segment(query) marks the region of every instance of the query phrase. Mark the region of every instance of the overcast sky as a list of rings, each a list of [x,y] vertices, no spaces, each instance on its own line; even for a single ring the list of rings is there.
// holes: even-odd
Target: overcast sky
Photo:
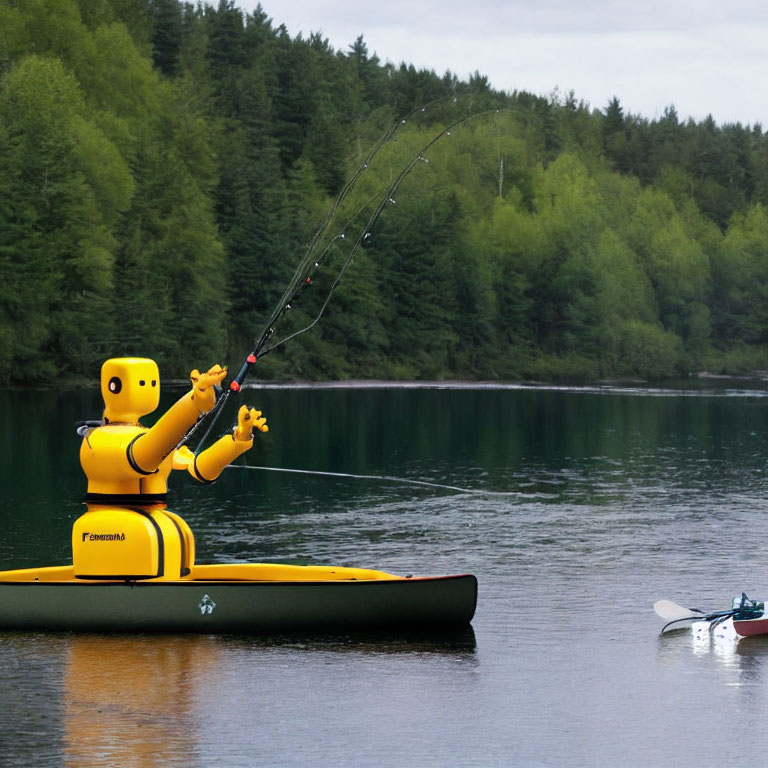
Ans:
[[[662,115],[666,106],[674,104],[681,118],[702,119],[711,113],[717,122],[760,123],[768,129],[768,4],[763,0],[499,0],[297,0],[262,0],[262,6],[276,27],[284,23],[291,37],[318,31],[337,49],[345,50],[362,33],[370,53],[398,65],[403,61],[442,74],[449,69],[463,80],[476,70],[487,76],[495,90],[524,90],[547,97],[556,88],[565,95],[571,90],[592,107],[603,109],[615,94],[626,111],[653,119]],[[245,12],[255,9],[259,0],[235,0]]]

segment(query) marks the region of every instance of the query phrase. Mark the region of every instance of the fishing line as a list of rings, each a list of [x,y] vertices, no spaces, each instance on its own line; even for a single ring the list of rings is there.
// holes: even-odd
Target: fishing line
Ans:
[[[425,153],[444,136],[451,136],[451,131],[470,121],[491,113],[498,114],[500,110],[494,109],[477,113],[460,119],[451,124],[437,134],[419,150],[415,157],[406,165],[395,179],[386,189],[379,204],[371,215],[341,266],[318,313],[309,324],[260,351],[259,357],[262,357],[288,341],[313,328],[321,318],[333,294],[341,281],[343,275],[360,245],[370,236],[373,227],[381,214],[388,205],[396,203],[394,197],[401,184],[417,164],[421,162],[428,163]]]
[[[455,97],[445,96],[434,100],[412,110],[400,119],[395,121],[373,146],[363,161],[339,193],[307,247],[304,257],[299,263],[287,288],[254,345],[254,354],[258,355],[265,342],[274,330],[274,325],[285,310],[286,305],[305,281],[308,268],[314,262],[319,262],[321,258],[313,258],[313,254],[318,242],[341,205],[360,177],[369,167],[382,148],[390,143],[401,128],[408,123],[411,117],[418,113],[425,113],[438,104],[451,100],[456,103]],[[328,252],[327,247],[322,256]]]
[[[470,495],[502,497],[519,496],[519,493],[510,491],[509,492],[489,491],[474,489],[470,489],[431,482],[410,479],[392,476],[380,475],[368,475],[297,469],[259,466],[238,464],[229,464],[226,468],[234,468],[265,471],[302,474],[350,479],[355,479],[391,482],[429,487],[448,490],[459,493]]]
[[[344,231],[333,237],[319,257],[313,256],[316,246],[337,211],[363,172],[367,169],[383,147],[389,144],[403,125],[407,124],[409,120],[414,114],[427,112],[431,107],[449,100],[456,104],[456,97],[446,96],[434,100],[412,110],[400,119],[395,121],[373,146],[363,161],[339,193],[307,247],[304,257],[300,261],[286,289],[256,341],[252,350],[227,389],[218,398],[213,408],[191,427],[178,445],[182,446],[188,443],[206,421],[211,422],[198,443],[196,454],[205,443],[232,391],[238,392],[250,367],[257,362],[259,355],[263,356],[262,349],[274,331],[277,323],[290,306],[302,284],[307,285],[311,280],[307,274],[312,264],[316,269],[337,240],[344,238]],[[317,323],[340,279],[339,277],[334,283],[318,317],[303,332]],[[360,210],[364,209],[370,202],[369,200]],[[288,339],[283,339],[280,344]]]
[[[199,442],[195,452],[198,453],[206,442],[226,402],[233,391],[239,391],[239,388],[235,388],[231,387],[224,391],[217,399],[213,409],[191,428],[179,444],[179,446],[186,444],[202,424],[207,416],[211,422]],[[319,262],[330,250],[336,241],[345,237],[344,231],[346,227],[330,241],[314,266],[319,266]],[[362,205],[346,225],[349,226],[372,201],[378,197],[378,193],[375,193]],[[321,314],[328,302],[333,291],[333,286],[322,307]],[[253,354],[248,357],[247,364],[252,357],[255,363],[257,355]],[[290,309],[289,302],[283,309]],[[313,326],[319,319],[319,315],[312,324]],[[284,293],[284,298],[291,292]],[[267,352],[260,352],[262,357]],[[284,338],[280,343],[288,340]]]
[[[455,104],[456,97],[443,97],[415,109],[393,124],[374,146],[338,195],[312,239],[287,288],[236,376],[230,381],[229,388],[220,395],[211,411],[191,428],[179,444],[185,445],[202,425],[204,421],[209,420],[209,425],[198,444],[197,453],[206,441],[232,392],[239,392],[250,368],[262,357],[290,340],[312,329],[321,319],[330,300],[359,247],[370,237],[372,229],[387,205],[394,204],[397,190],[416,165],[429,162],[425,154],[434,144],[460,126],[486,115],[505,113],[523,114],[519,110],[510,108],[493,108],[468,115],[454,121],[431,138],[385,189],[383,194],[375,193],[347,223],[343,229],[327,243],[320,256],[315,256],[315,249],[339,208],[357,181],[381,150],[393,140],[398,130],[416,113],[424,113],[436,104],[450,100]],[[345,239],[345,231],[378,195],[381,200],[367,220],[343,261],[316,315],[308,324],[267,347],[268,342],[282,316],[292,308],[291,302],[295,300],[301,288],[312,283],[311,272],[319,267],[323,259],[337,242]]]

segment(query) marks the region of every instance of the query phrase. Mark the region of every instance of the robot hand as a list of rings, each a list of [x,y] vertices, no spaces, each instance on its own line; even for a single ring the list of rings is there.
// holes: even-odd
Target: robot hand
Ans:
[[[190,377],[193,387],[192,398],[201,413],[207,413],[214,406],[216,399],[215,392],[213,387],[218,384],[226,377],[227,369],[217,364],[204,373],[200,373],[196,368],[190,373]]]
[[[238,424],[234,431],[234,440],[238,442],[249,442],[252,438],[252,431],[255,428],[262,432],[268,432],[268,427],[266,423],[266,418],[262,417],[262,412],[244,405],[242,405],[238,413]]]

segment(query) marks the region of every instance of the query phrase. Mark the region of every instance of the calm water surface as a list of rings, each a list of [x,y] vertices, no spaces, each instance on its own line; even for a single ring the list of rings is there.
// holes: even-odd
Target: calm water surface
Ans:
[[[755,598],[768,598],[768,478],[768,398],[763,391],[351,389],[259,389],[246,397],[268,414],[271,430],[247,457],[251,465],[409,478],[488,492],[474,495],[380,481],[229,469],[213,487],[200,487],[182,474],[172,479],[172,506],[195,530],[200,562],[250,560],[356,565],[411,574],[476,573],[481,587],[473,631],[453,638],[285,638],[0,634],[0,765],[7,766],[527,766],[716,766],[728,752],[747,750],[768,716],[768,639],[729,644],[695,641],[688,631],[659,637],[660,622],[650,607],[660,597],[706,608],[725,608],[742,589]],[[0,392],[1,568],[70,563],[69,536],[86,485],[79,469],[74,421],[99,416],[98,392]]]

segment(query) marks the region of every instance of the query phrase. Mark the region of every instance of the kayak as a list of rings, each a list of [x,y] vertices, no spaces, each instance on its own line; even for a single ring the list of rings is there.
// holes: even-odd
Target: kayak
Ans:
[[[72,565],[0,571],[0,630],[197,633],[268,633],[366,629],[428,631],[466,627],[474,616],[477,598],[477,579],[472,575],[413,577],[360,568],[262,563],[196,564],[195,538],[187,522],[167,508],[167,480],[172,470],[184,470],[203,485],[213,482],[227,466],[253,446],[253,433],[269,431],[261,412],[242,404],[236,428],[195,454],[185,443],[203,415],[224,404],[214,393],[227,371],[219,365],[202,374],[195,368],[190,374],[192,387],[148,429],[138,419],[156,409],[159,403],[159,369],[152,359],[127,357],[107,359],[101,369],[101,391],[105,406],[102,420],[80,424],[80,462],[88,480],[85,511],[72,525]]]
[[[744,593],[733,599],[731,608],[706,612],[699,609],[692,609],[681,606],[669,600],[659,600],[654,605],[655,613],[667,622],[662,629],[662,633],[671,628],[677,628],[689,622],[696,624],[703,622],[713,629],[728,622],[732,622],[733,629],[738,637],[749,637],[768,634],[768,617],[765,612],[765,606],[764,602],[752,600]]]
[[[444,576],[400,576],[368,569],[326,566],[304,566],[266,563],[193,564],[188,575],[176,580],[77,580],[73,565],[0,571],[0,629],[93,632],[148,633],[230,633],[259,634],[324,630],[441,630],[468,626],[474,616],[477,598],[477,579],[471,574]]]

